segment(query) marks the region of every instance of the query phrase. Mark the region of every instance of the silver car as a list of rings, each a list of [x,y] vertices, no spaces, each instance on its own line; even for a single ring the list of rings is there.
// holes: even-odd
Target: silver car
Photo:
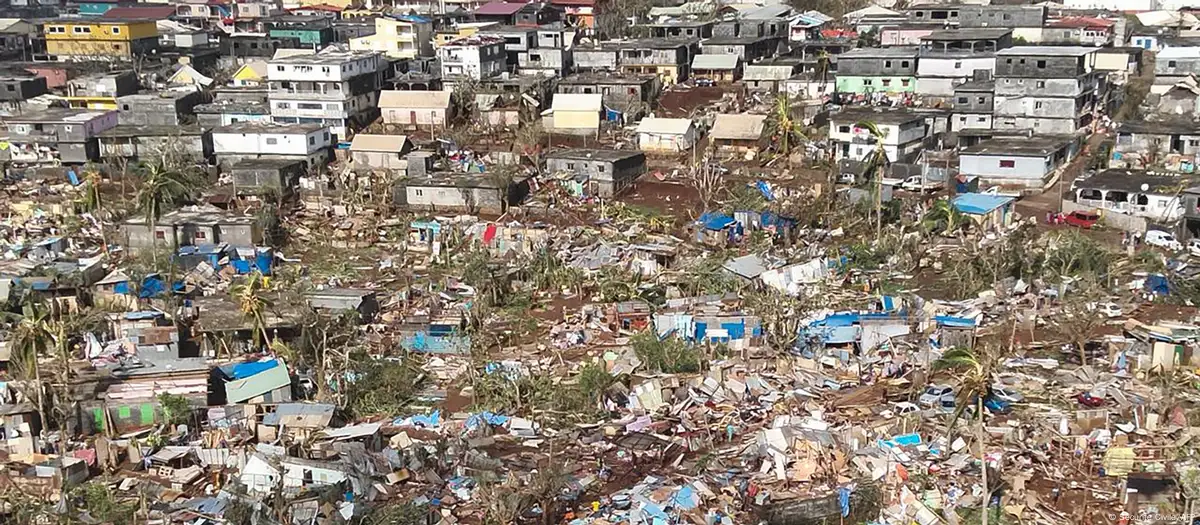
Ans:
[[[953,394],[953,390],[951,386],[940,384],[930,384],[918,399],[918,402],[921,406],[932,407],[939,404],[944,396]]]

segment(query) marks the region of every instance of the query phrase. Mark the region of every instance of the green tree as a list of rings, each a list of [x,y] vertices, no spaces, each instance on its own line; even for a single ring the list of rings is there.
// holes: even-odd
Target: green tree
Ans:
[[[55,337],[56,329],[48,308],[43,304],[27,304],[24,308],[24,313],[10,334],[7,344],[11,354],[8,372],[22,383],[18,388],[26,398],[35,400],[44,433],[47,422],[45,392],[39,361],[39,356],[50,356],[54,354],[57,346]]]
[[[940,230],[941,235],[948,236],[954,236],[966,229],[970,224],[970,217],[958,210],[948,199],[939,199],[934,203],[932,208],[926,213],[922,220],[922,227],[929,231]]]
[[[167,393],[162,393],[157,398],[163,413],[165,422],[169,425],[173,426],[190,423],[193,413],[193,409],[189,401],[184,396]]]
[[[136,198],[138,209],[145,215],[151,234],[152,241],[157,249],[156,227],[164,212],[191,197],[197,186],[195,180],[185,171],[170,166],[161,161],[141,165],[139,172],[141,179]],[[172,242],[168,240],[168,247],[173,246]],[[155,251],[155,261],[157,264],[157,255]]]
[[[882,228],[882,182],[891,163],[884,148],[884,140],[887,135],[886,130],[881,129],[876,123],[869,121],[857,122],[856,126],[866,130],[875,145],[864,160],[864,167],[863,174],[872,173],[874,178],[875,194],[876,238],[880,235]]]
[[[988,510],[992,494],[996,488],[989,485],[987,471],[986,450],[986,434],[984,430],[984,400],[990,393],[992,380],[999,363],[998,354],[988,347],[974,349],[962,348],[950,348],[933,365],[933,370],[947,370],[955,372],[958,379],[956,398],[957,409],[953,417],[956,422],[968,406],[972,406],[977,416],[977,437],[980,447],[982,466],[981,470],[982,484],[985,488],[982,523],[986,525],[988,521]]]

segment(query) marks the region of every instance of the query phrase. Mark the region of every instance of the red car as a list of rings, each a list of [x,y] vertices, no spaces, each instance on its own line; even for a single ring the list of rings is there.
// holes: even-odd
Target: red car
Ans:
[[[1076,396],[1076,400],[1081,404],[1088,407],[1100,407],[1105,405],[1105,400],[1102,398],[1093,396],[1088,392],[1081,392]]]
[[[1092,228],[1099,220],[1100,218],[1098,214],[1084,211],[1074,211],[1065,216],[1065,223],[1069,225],[1081,228],[1088,229]]]

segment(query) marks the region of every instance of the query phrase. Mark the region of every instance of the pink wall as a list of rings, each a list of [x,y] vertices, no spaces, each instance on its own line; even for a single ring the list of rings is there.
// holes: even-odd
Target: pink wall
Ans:
[[[47,65],[33,65],[31,66],[26,66],[25,70],[40,77],[44,77],[47,82],[47,87],[51,90],[65,86],[69,78],[68,71],[64,68]]]

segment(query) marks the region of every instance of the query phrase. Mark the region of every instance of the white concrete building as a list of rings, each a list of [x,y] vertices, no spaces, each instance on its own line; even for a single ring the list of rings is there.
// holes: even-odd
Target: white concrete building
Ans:
[[[1160,9],[1160,0],[1062,0],[1063,7],[1067,9],[1088,10],[1103,10],[1121,12],[1150,11]]]
[[[465,77],[477,80],[491,77],[504,71],[506,58],[504,37],[478,34],[473,36],[454,40],[437,48],[437,55],[441,62],[442,77],[450,81]]]
[[[388,67],[381,54],[374,52],[325,52],[316,54],[286,56],[270,61],[267,74],[270,90],[268,98],[272,120],[279,123],[320,124],[327,127],[338,137],[346,137],[348,131],[367,124],[378,115],[377,101],[382,81],[382,71]]]
[[[925,117],[905,110],[878,110],[855,108],[841,111],[830,116],[830,130],[829,137],[835,148],[835,159],[865,160],[876,149],[875,140],[865,128],[857,125],[861,122],[873,122],[882,134],[883,148],[890,162],[909,162],[919,153],[927,132]]]
[[[639,147],[642,151],[655,152],[678,152],[690,150],[697,140],[697,132],[693,120],[685,118],[672,118],[648,117],[640,121],[637,130]]]
[[[332,135],[329,128],[319,124],[284,124],[245,122],[212,129],[213,152],[221,165],[231,165],[243,159],[264,158],[284,158],[300,160],[307,163],[308,167],[322,166],[329,160],[329,150],[334,144]]]

